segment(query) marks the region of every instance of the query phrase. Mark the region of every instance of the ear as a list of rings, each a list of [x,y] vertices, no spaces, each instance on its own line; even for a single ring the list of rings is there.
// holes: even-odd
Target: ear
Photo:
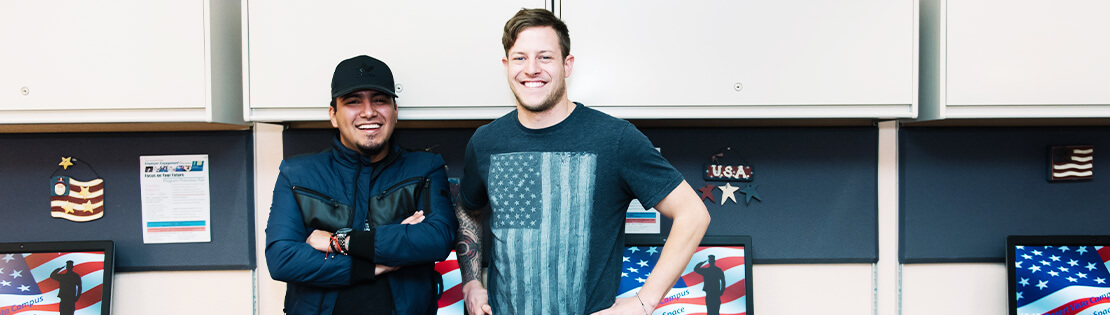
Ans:
[[[504,68],[505,66],[506,71],[508,71],[508,62],[507,55],[506,57],[502,57],[501,61],[502,61]]]
[[[338,128],[336,113],[338,104],[335,106],[330,106],[329,109],[329,117],[333,128]]]
[[[574,57],[573,55],[569,55],[565,58],[564,63],[564,78],[568,78],[572,75],[571,74],[573,67],[574,61]]]

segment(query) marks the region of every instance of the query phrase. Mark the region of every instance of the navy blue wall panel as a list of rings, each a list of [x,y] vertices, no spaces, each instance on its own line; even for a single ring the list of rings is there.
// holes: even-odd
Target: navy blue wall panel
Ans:
[[[705,202],[713,218],[707,235],[749,235],[753,237],[754,260],[758,263],[868,263],[877,261],[877,129],[870,127],[830,127],[826,128],[645,128],[641,129],[686,178],[693,188],[699,188],[706,184],[701,174],[711,155],[727,145],[733,148],[726,161],[733,162],[739,154],[753,166],[754,182],[763,201],[753,200],[745,206],[744,195],[736,192],[738,203],[720,204],[720,190],[713,191],[718,203]],[[451,177],[461,177],[464,149],[474,129],[408,129],[396,131],[395,136],[404,147],[419,149],[433,147],[433,151],[444,155]],[[316,152],[327,147],[335,132],[331,130],[288,130],[283,134],[286,157],[304,153]],[[670,220],[663,220],[662,234],[669,232]],[[712,182],[721,186],[725,182]]]
[[[254,269],[253,178],[253,152],[250,131],[215,132],[6,134],[0,134],[0,208],[0,242],[91,240],[115,240],[117,270],[126,271],[153,270],[201,270]],[[143,244],[139,157],[145,155],[179,155],[183,154],[207,154],[209,158],[211,209],[211,243]],[[104,181],[105,204],[103,218],[81,223],[50,217],[50,177],[63,157],[76,157],[89,163]],[[95,177],[83,163],[77,163],[62,173],[80,180],[90,180]]]
[[[900,185],[900,259],[906,263],[947,262],[1003,262],[1006,235],[1083,234],[1106,234],[1110,226],[1110,217],[1105,214],[1110,201],[1110,181],[1104,179],[1096,166],[1094,180],[1074,182],[1048,182],[1048,146],[1086,144],[1101,148],[1110,148],[1110,127],[906,127],[899,131]]]

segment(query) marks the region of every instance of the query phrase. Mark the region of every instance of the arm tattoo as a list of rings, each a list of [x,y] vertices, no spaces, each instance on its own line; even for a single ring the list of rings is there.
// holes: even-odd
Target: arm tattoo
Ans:
[[[456,253],[462,276],[462,284],[476,279],[480,280],[481,266],[481,244],[482,228],[477,213],[468,211],[460,203],[454,208],[459,221],[458,240],[456,246]]]

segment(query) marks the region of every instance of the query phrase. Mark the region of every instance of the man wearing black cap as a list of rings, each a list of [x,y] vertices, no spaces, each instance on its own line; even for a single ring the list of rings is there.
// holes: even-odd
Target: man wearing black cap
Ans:
[[[450,203],[444,161],[439,155],[425,152],[406,152],[390,138],[397,121],[397,107],[392,72],[384,62],[368,56],[358,56],[340,62],[333,73],[329,118],[338,132],[328,151],[288,159],[282,162],[267,227],[266,259],[272,278],[288,283],[285,304],[286,314],[433,314],[436,310],[442,279],[432,264],[447,257],[453,244],[457,222]]]

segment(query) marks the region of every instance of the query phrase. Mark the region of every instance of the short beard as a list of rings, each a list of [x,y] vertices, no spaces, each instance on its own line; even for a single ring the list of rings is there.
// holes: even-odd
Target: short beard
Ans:
[[[543,112],[548,110],[552,108],[563,98],[566,93],[566,86],[564,83],[559,90],[554,93],[550,94],[542,103],[536,106],[529,106],[524,103],[520,98],[518,94],[514,90],[514,96],[516,99],[518,104],[521,104],[521,107],[530,112],[537,113]]]
[[[382,152],[388,145],[389,141],[384,141],[376,145],[366,146],[360,145],[362,144],[357,145],[360,153],[364,156],[369,157],[373,157]]]

